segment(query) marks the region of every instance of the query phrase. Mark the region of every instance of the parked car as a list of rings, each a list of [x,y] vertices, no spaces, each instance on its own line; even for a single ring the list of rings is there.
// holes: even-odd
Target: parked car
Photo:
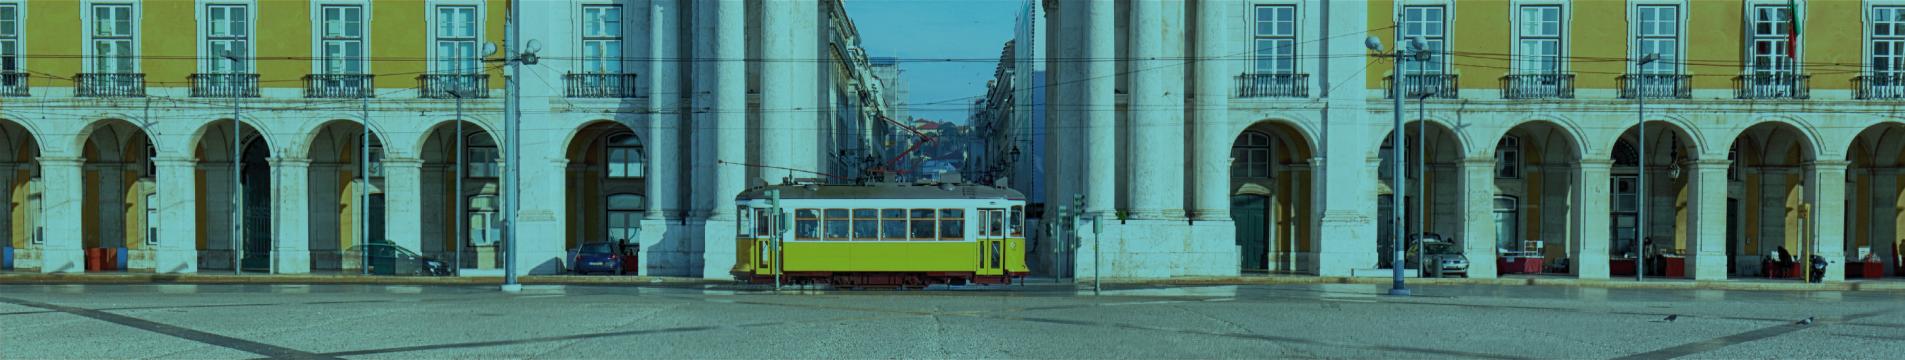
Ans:
[[[410,250],[387,241],[372,243],[367,246],[355,246],[350,249],[352,254],[368,253],[369,269],[370,274],[389,275],[446,276],[453,274],[448,264],[433,258],[420,255]]]
[[[1412,233],[1408,238],[1407,251],[1405,255],[1406,267],[1419,269],[1422,277],[1436,277],[1457,276],[1466,277],[1469,266],[1468,260],[1460,247],[1451,242],[1444,239],[1441,235],[1433,233],[1426,233],[1419,237]]]
[[[620,275],[624,273],[623,261],[633,261],[631,257],[624,256],[620,250],[621,246],[615,243],[607,242],[593,242],[583,244],[577,249],[571,263],[571,272],[578,274],[586,274],[598,272],[609,273]]]

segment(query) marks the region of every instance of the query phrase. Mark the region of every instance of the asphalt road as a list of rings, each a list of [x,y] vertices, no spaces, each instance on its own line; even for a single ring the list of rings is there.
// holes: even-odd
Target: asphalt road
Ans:
[[[1905,355],[1905,292],[1764,292],[1544,287],[1419,287],[1410,298],[1382,297],[1382,287],[1365,285],[1158,287],[1114,289],[1097,296],[1066,286],[1037,284],[1003,289],[939,289],[924,291],[814,291],[774,293],[746,287],[653,287],[533,286],[509,295],[489,287],[342,285],[0,285],[0,358],[814,358],[1730,358],[1897,358]]]

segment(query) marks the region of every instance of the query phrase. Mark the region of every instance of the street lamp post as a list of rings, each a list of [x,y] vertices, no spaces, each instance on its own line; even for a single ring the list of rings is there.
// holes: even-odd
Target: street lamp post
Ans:
[[[1421,61],[1429,53],[1424,50],[1422,40],[1412,38],[1407,44],[1407,49],[1399,48],[1387,56],[1395,59],[1391,85],[1394,114],[1394,121],[1391,134],[1392,150],[1391,156],[1393,193],[1391,202],[1392,236],[1391,243],[1392,247],[1391,262],[1393,284],[1388,293],[1395,296],[1406,296],[1411,295],[1405,283],[1403,238],[1405,234],[1405,206],[1401,202],[1406,196],[1404,147],[1403,106],[1405,77],[1403,63],[1407,58],[1414,57]],[[1383,49],[1381,40],[1375,37],[1368,37],[1364,43],[1367,48],[1380,54]],[[1400,42],[1400,27],[1396,27],[1396,35]]]
[[[1637,102],[1637,127],[1638,135],[1639,171],[1637,183],[1637,211],[1638,223],[1634,240],[1636,258],[1635,281],[1643,281],[1647,263],[1646,232],[1648,220],[1646,216],[1647,206],[1647,164],[1645,118],[1645,100],[1647,96],[1646,88],[1648,76],[1643,73],[1639,77],[1635,94]],[[1637,60],[1637,67],[1643,67],[1659,59],[1658,53],[1649,53],[1644,55]]]
[[[464,179],[466,166],[464,156],[463,112],[464,92],[468,84],[467,80],[459,80],[456,87],[447,92],[454,98],[454,142],[451,166],[455,167],[453,185],[453,214],[455,214],[453,236],[455,254],[453,258],[455,262],[451,270],[453,274],[461,275],[463,247],[467,239],[465,234],[467,230],[465,222],[469,218],[465,200]]]
[[[232,266],[235,274],[242,274],[242,266],[244,239],[243,197],[242,176],[241,168],[242,150],[240,133],[242,128],[238,95],[235,90],[231,94],[232,106],[232,118],[233,124],[231,154],[232,158],[233,200],[232,216],[233,220],[232,253]],[[239,63],[236,53],[227,53],[222,56],[231,62],[232,74],[236,73]]]

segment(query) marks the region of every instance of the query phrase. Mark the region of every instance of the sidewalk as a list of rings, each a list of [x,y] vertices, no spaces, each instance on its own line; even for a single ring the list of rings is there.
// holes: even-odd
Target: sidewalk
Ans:
[[[376,276],[352,274],[180,274],[110,273],[47,274],[9,271],[0,273],[0,284],[316,284],[449,285],[494,285],[503,282],[499,276],[444,277],[398,276]],[[1413,285],[1518,286],[1548,286],[1629,289],[1688,289],[1776,291],[1905,291],[1905,278],[1877,280],[1853,280],[1837,283],[1812,284],[1791,280],[1772,280],[1747,278],[1718,281],[1696,281],[1688,279],[1652,278],[1638,282],[1631,279],[1579,279],[1562,276],[1528,275],[1510,275],[1493,279],[1447,278],[1407,278],[1407,283]],[[1392,280],[1386,277],[1324,277],[1301,275],[1255,275],[1231,277],[1185,277],[1161,279],[1135,279],[1105,278],[1103,283],[1119,285],[1283,285],[1352,284],[1388,285]],[[668,286],[735,285],[732,280],[676,277],[631,276],[527,275],[519,277],[519,282],[526,285],[635,285]],[[1090,277],[1079,278],[1080,283],[1089,283]]]
[[[1406,283],[1413,285],[1550,286],[1631,289],[1692,289],[1715,290],[1794,291],[1905,291],[1905,277],[1878,280],[1860,279],[1836,283],[1811,284],[1793,280],[1773,280],[1754,278],[1743,278],[1718,281],[1697,281],[1681,278],[1650,278],[1638,282],[1631,278],[1603,279],[1580,279],[1563,276],[1533,275],[1507,275],[1493,279],[1447,278],[1406,278]],[[1295,285],[1318,284],[1364,284],[1387,285],[1394,281],[1388,277],[1324,277],[1300,275],[1261,275],[1234,277],[1190,277],[1163,279],[1105,279],[1105,283],[1167,285]]]

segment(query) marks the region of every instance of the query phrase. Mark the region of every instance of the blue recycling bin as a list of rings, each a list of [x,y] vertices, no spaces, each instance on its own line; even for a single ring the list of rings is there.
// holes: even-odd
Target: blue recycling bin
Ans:
[[[128,262],[128,249],[125,247],[118,247],[116,250],[117,257],[116,258],[116,267],[113,269],[120,271],[126,271]]]
[[[14,248],[10,246],[6,246],[4,247],[0,247],[0,269],[10,270],[14,268]]]

